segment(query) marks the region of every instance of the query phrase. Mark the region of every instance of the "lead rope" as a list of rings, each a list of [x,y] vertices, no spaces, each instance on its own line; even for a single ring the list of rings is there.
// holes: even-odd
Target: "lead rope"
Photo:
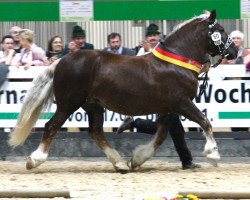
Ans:
[[[200,88],[198,97],[200,97],[205,91],[208,86],[208,71],[206,72],[200,77],[203,78],[203,82],[202,83],[199,87]],[[209,66],[214,68],[218,66],[222,61],[223,57],[224,59],[224,54],[222,57],[222,58],[218,59],[218,61],[214,64],[211,66]]]
[[[216,63],[209,67],[215,68],[223,61],[221,60],[225,57],[221,58],[216,62]]]
[[[201,78],[203,78],[203,82],[202,83],[199,87],[200,88],[198,97],[202,97],[201,96],[204,92],[208,86],[208,72],[205,72],[202,76]]]

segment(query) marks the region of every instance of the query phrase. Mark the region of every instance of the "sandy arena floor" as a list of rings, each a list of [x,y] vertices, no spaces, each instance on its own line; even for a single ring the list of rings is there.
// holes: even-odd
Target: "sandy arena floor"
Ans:
[[[168,158],[155,158],[148,161],[139,169],[135,172],[126,174],[120,174],[115,171],[110,163],[104,158],[91,158],[93,159],[81,160],[55,160],[46,162],[36,169],[29,171],[25,170],[25,160],[20,159],[13,161],[8,160],[0,162],[0,190],[8,190],[13,189],[20,190],[35,189],[33,190],[46,189],[69,189],[72,199],[95,200],[141,200],[145,197],[157,197],[172,192],[183,190],[212,190],[216,191],[221,190],[228,191],[243,190],[250,191],[250,158],[244,158],[236,160],[230,158],[222,160],[218,167],[216,168],[207,163],[203,159],[195,161],[202,165],[202,168],[193,170],[181,170],[180,163],[176,160],[172,160]],[[57,199],[65,199],[63,198],[54,198]]]

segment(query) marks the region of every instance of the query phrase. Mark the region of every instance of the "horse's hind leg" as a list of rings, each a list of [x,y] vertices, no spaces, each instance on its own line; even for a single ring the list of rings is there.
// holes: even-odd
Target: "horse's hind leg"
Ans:
[[[220,153],[219,155],[217,144],[214,138],[211,124],[210,122],[204,114],[196,107],[194,103],[191,100],[185,103],[181,103],[179,108],[181,112],[180,114],[189,119],[199,124],[204,131],[206,140],[206,142],[203,153],[211,163],[212,164],[215,166],[217,165],[218,160],[220,160]]]
[[[111,148],[106,139],[103,132],[103,108],[98,106],[99,105],[95,105],[95,107],[90,110],[86,109],[87,111],[88,116],[89,120],[89,132],[90,136],[94,139],[96,143],[103,151],[106,155],[109,160],[113,165],[116,170],[117,171],[121,173],[125,173],[129,171],[129,167],[127,166],[126,162],[115,149]]]
[[[57,132],[61,127],[67,119],[69,116],[69,114],[63,112],[59,112],[58,109],[57,110],[54,116],[45,124],[45,128],[44,133],[42,137],[41,141],[38,147],[27,159],[26,168],[29,169],[35,168],[43,163],[47,160],[48,154],[50,147],[51,143]]]
[[[133,170],[138,167],[140,166],[149,159],[151,158],[159,146],[163,143],[167,136],[168,129],[173,117],[170,113],[169,115],[161,116],[158,118],[157,123],[157,131],[152,141],[145,145],[142,145],[136,148],[133,152],[131,160],[129,161],[128,162],[129,167]]]

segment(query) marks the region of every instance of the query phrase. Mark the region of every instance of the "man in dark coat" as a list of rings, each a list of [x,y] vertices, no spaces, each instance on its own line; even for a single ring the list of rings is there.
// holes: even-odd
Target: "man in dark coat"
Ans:
[[[107,40],[109,47],[104,48],[103,50],[109,52],[116,54],[124,55],[135,56],[136,54],[136,52],[131,49],[123,47],[121,44],[121,35],[118,33],[112,32],[114,33],[112,33],[107,36]]]
[[[67,44],[62,52],[61,56],[63,56],[69,53],[72,53],[79,50],[90,49],[92,49],[93,51],[94,47],[93,44],[87,43],[86,40],[86,34],[85,32],[80,26],[76,25],[77,26],[74,26],[72,33],[72,41]]]

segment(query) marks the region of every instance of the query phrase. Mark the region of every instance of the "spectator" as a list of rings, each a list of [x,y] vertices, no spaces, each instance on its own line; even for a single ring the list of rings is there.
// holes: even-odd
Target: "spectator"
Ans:
[[[248,48],[247,48],[244,54],[243,64],[244,63],[245,64],[245,68],[247,73],[250,73],[250,49]],[[249,80],[249,78],[246,79]]]
[[[17,26],[14,26],[10,28],[10,35],[13,37],[14,41],[14,51],[15,49],[16,53],[20,53],[21,51],[21,47],[22,49],[20,42],[19,34],[22,29],[21,28]]]
[[[11,65],[15,65],[17,62],[18,56],[19,54],[15,52],[14,47],[14,40],[12,36],[10,35],[5,35],[7,36],[3,36],[1,42],[2,51],[0,51],[0,63],[3,63],[8,66]]]
[[[63,56],[69,53],[72,53],[78,50],[91,49],[93,50],[94,48],[93,44],[87,43],[86,40],[86,36],[85,32],[80,26],[76,25],[77,26],[74,26],[72,33],[72,41],[67,44],[64,49],[61,55],[62,56]]]
[[[109,47],[104,48],[104,51],[111,52],[111,53],[125,55],[134,56],[136,55],[135,51],[132,50],[128,48],[123,47],[121,44],[121,35],[118,33],[112,32],[114,33],[112,33],[107,36],[107,40]]]
[[[231,37],[235,45],[238,49],[238,51],[237,58],[232,60],[229,60],[225,58],[222,60],[221,64],[243,64],[244,51],[243,44],[244,35],[241,31],[237,30],[230,32],[230,37]]]
[[[137,55],[137,56],[144,55],[146,53],[147,53],[151,52],[156,45],[159,41],[161,37],[160,34],[161,34],[157,25],[155,24],[151,24],[147,27],[146,31],[145,40],[142,40],[140,43],[139,47],[134,48],[137,49],[139,49]]]
[[[246,68],[246,72],[249,73],[250,73],[250,61],[249,61],[245,64]]]
[[[54,36],[49,40],[48,44],[48,48],[46,52],[46,55],[48,59],[50,65],[52,63],[59,58],[61,53],[62,53],[63,47],[63,41],[61,37],[59,36]]]
[[[2,38],[1,43],[2,51],[0,51],[0,88],[5,81],[9,72],[8,65],[10,65],[12,62],[14,56],[15,50],[14,52],[13,45],[14,41],[11,35],[7,35],[3,37]]]
[[[247,65],[245,64],[249,63],[250,59],[250,48],[248,47],[249,48],[245,48],[243,58],[244,56],[243,60],[243,64]],[[249,73],[249,69],[245,69],[248,71]]]
[[[24,66],[24,69],[28,69],[31,66],[40,66],[47,65],[48,63],[47,58],[45,54],[45,52],[42,48],[37,46],[34,42],[34,32],[31,30],[27,29],[23,29],[20,33],[20,43],[23,48],[21,49],[21,53],[20,58],[17,64],[16,65],[17,67],[22,66]]]

